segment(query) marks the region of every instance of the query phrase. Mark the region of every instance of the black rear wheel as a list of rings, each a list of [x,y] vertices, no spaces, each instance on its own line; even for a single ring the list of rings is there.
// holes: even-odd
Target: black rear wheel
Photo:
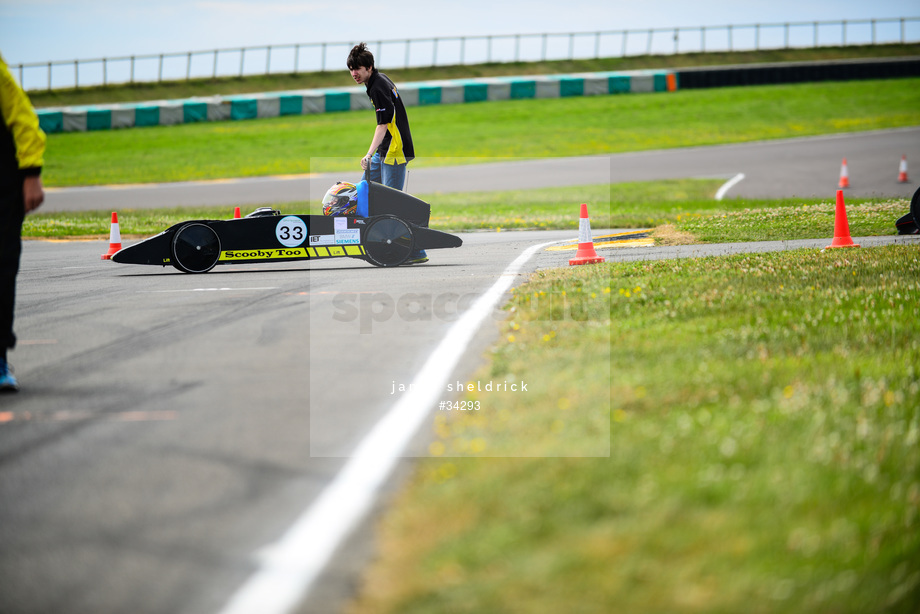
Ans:
[[[913,195],[910,206],[910,210],[914,220],[915,224],[920,228],[920,188],[918,188]]]
[[[380,216],[373,219],[366,228],[363,240],[367,260],[376,266],[385,267],[398,266],[406,261],[414,249],[414,238],[412,230],[408,223],[401,219],[394,216]]]
[[[175,268],[186,273],[203,273],[212,269],[217,263],[220,257],[221,249],[219,237],[211,227],[200,223],[190,223],[179,228],[176,232],[172,242],[172,263]]]

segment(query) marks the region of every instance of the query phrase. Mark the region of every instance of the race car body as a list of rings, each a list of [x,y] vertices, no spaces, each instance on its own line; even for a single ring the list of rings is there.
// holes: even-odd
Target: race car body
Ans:
[[[110,258],[117,263],[173,266],[185,273],[204,273],[217,265],[343,257],[361,258],[376,266],[389,267],[402,265],[414,251],[454,247],[462,245],[460,237],[428,228],[431,206],[415,197],[373,182],[362,181],[357,187],[357,204],[355,216],[286,215],[269,208],[261,208],[243,218],[226,220],[193,220],[179,223],[159,234],[124,248]]]

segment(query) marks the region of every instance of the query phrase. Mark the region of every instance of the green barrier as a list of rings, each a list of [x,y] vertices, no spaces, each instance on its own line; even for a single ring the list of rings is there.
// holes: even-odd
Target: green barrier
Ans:
[[[249,99],[247,100],[232,100],[231,103],[230,117],[232,120],[255,119],[258,113],[258,107],[256,99]]]
[[[134,125],[137,127],[142,127],[155,126],[159,125],[160,115],[160,111],[159,107],[152,106],[150,107],[139,107],[135,109],[135,120]]]
[[[560,97],[580,96],[584,96],[584,79],[580,78],[563,78],[560,82]]]
[[[419,105],[421,106],[425,105],[440,104],[441,103],[442,93],[441,87],[437,86],[424,86],[418,88],[419,96]]]
[[[204,121],[208,120],[207,113],[207,104],[202,102],[187,102],[183,104],[183,123],[190,123]]]
[[[286,115],[298,115],[303,113],[303,100],[302,96],[290,95],[285,96],[281,96],[279,103],[279,114],[283,116]]]
[[[89,109],[86,114],[86,127],[88,131],[99,130],[106,130],[111,129],[111,124],[112,114],[110,110]]]
[[[47,113],[41,113],[38,115],[40,128],[47,134],[62,132],[63,130],[63,112],[51,112]]]
[[[536,81],[516,81],[511,83],[511,90],[510,95],[511,99],[519,99],[534,98],[536,94]]]
[[[346,92],[327,92],[325,96],[325,111],[328,112],[349,111],[351,107],[350,103],[351,99],[350,93]]]

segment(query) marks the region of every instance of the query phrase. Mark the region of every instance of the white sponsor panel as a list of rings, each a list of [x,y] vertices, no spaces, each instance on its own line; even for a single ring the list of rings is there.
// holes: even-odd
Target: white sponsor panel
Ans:
[[[311,235],[309,238],[309,246],[319,246],[336,245],[335,235]]]
[[[336,230],[335,237],[335,244],[340,245],[356,245],[360,244],[360,229],[348,229],[344,230]]]

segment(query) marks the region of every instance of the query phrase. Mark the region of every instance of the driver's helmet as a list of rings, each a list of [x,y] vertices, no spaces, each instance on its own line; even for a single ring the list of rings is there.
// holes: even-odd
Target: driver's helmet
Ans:
[[[323,209],[323,215],[328,216],[341,216],[354,215],[356,212],[357,202],[356,198],[357,194],[357,189],[354,184],[346,182],[338,182],[327,191],[322,201]]]

